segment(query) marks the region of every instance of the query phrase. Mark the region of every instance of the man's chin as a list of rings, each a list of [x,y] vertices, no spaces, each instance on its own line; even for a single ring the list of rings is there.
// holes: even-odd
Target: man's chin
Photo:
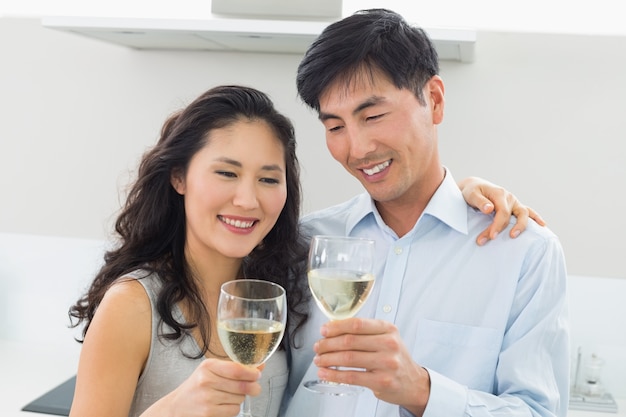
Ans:
[[[378,202],[385,203],[391,202],[399,197],[396,194],[393,190],[386,189],[383,187],[373,187],[370,183],[367,187],[363,184],[364,187],[372,199]]]

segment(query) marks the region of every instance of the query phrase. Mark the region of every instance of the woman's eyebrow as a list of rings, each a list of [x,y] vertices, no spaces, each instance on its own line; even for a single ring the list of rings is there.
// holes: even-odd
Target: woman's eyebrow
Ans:
[[[273,171],[283,172],[283,168],[276,164],[272,164],[270,165],[266,165],[262,166],[262,170]]]
[[[239,168],[243,167],[243,164],[239,161],[226,157],[219,157],[214,159],[216,160],[214,161],[225,163]],[[267,164],[269,165],[264,165],[260,168],[265,171],[274,171],[283,172],[283,168],[280,165],[276,164]]]
[[[219,158],[215,158],[214,161],[229,164],[238,167],[242,167],[242,163],[236,160],[230,158],[224,157],[217,157]]]

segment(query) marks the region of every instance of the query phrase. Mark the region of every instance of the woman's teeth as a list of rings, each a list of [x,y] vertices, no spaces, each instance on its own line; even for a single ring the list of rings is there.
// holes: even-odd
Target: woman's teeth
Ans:
[[[368,175],[373,175],[383,170],[390,165],[390,161],[388,160],[371,168],[369,169],[363,169],[363,172]]]
[[[251,228],[254,223],[254,221],[244,221],[231,219],[220,216],[220,219],[225,223],[234,227],[243,229],[246,228]]]

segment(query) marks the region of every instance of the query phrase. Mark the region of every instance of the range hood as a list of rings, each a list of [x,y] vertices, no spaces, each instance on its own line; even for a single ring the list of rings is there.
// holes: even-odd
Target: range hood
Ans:
[[[249,52],[297,53],[303,53],[310,44],[328,23],[315,21],[295,21],[215,18],[203,20],[153,19],[135,18],[66,17],[65,17],[42,17],[43,26],[82,35],[104,41],[137,49],[171,49]]]
[[[211,0],[211,12],[215,15],[234,17],[239,17],[273,19],[316,20],[334,21],[339,20],[342,16],[342,12],[343,4],[342,0],[229,0]]]
[[[137,49],[151,49],[172,50],[176,49],[245,52],[257,52],[302,54],[328,24],[341,18],[341,0],[278,0],[212,0],[212,16],[206,19],[125,18],[58,16],[42,17],[42,26],[49,28],[74,33],[107,42]],[[441,59],[468,62],[473,60],[476,31],[466,29],[425,29],[433,41]]]

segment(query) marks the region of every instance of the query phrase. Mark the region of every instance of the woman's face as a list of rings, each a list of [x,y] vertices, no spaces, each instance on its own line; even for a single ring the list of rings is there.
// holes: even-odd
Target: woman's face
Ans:
[[[275,224],[285,204],[287,195],[284,147],[266,121],[242,119],[227,127],[212,130],[205,146],[192,157],[184,178],[172,177],[172,184],[178,193],[184,196],[186,215],[187,247],[193,252],[209,256],[216,255],[231,258],[244,258],[263,240]]]

